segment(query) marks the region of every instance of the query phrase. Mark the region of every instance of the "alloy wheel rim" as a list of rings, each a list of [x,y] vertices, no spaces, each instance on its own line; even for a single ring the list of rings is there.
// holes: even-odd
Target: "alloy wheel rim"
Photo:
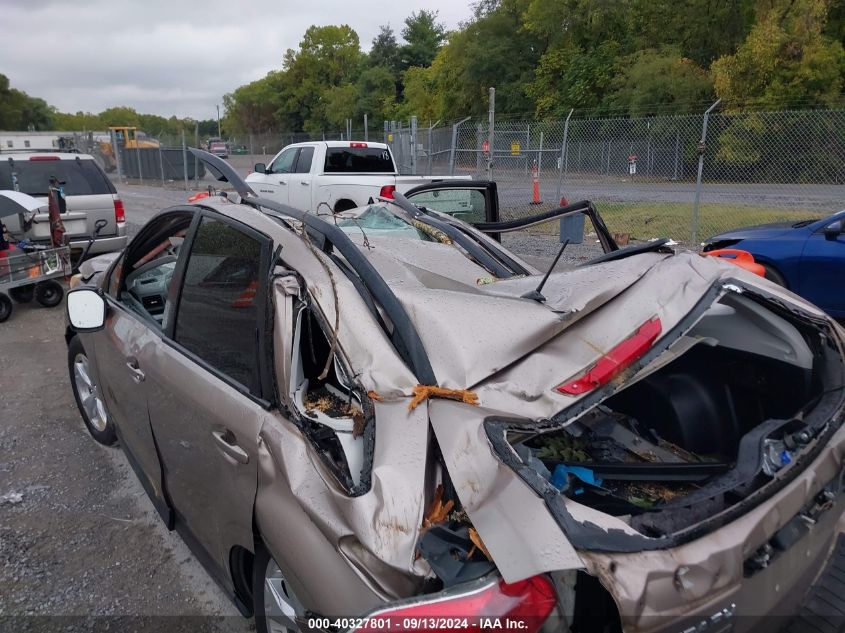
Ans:
[[[98,387],[91,377],[88,360],[86,354],[77,354],[74,360],[74,378],[77,391],[84,412],[90,425],[101,433],[106,429],[108,418]]]
[[[264,590],[264,610],[268,631],[272,633],[283,633],[300,630],[295,619],[305,611],[301,604],[293,593],[288,583],[284,577],[278,565],[271,559],[268,563],[265,573]]]

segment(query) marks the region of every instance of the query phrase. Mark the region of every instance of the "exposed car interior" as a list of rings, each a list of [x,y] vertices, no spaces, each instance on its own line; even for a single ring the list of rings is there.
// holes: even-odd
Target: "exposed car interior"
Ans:
[[[120,300],[140,314],[161,326],[166,312],[168,291],[173,277],[179,253],[192,218],[192,214],[174,214],[173,218],[163,224],[146,239],[141,240],[129,253],[119,296]]]
[[[331,353],[331,344],[311,309],[303,306],[296,315],[289,396],[301,418],[312,442],[341,481],[350,489],[359,483],[364,462],[364,442],[362,437],[364,417],[360,397],[355,391],[336,355]]]
[[[544,433],[513,433],[508,440],[524,461],[572,500],[620,518],[646,536],[659,537],[672,534],[725,511],[776,477],[778,472],[797,459],[819,431],[808,420],[826,389],[823,362],[824,339],[801,323],[776,314],[755,301],[738,295],[727,295],[707,311],[701,320],[640,378],[580,416]]]

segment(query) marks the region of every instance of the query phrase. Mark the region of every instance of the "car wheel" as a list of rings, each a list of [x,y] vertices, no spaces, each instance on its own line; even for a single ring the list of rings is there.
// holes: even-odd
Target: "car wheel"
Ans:
[[[301,631],[296,619],[304,616],[305,609],[293,593],[280,568],[264,546],[258,545],[253,564],[253,597],[256,628],[258,633],[283,633]]]
[[[769,280],[783,287],[787,287],[785,280],[781,274],[775,269],[769,265],[763,264],[764,270],[765,272],[764,277]]]
[[[12,315],[13,305],[11,299],[6,295],[0,292],[0,323],[5,321]]]
[[[106,409],[100,386],[96,383],[90,368],[88,356],[79,337],[75,336],[70,342],[68,348],[68,361],[72,388],[77,405],[84,422],[93,438],[98,442],[107,446],[113,445],[117,440],[115,429]]]
[[[48,280],[37,284],[35,288],[35,298],[43,307],[54,307],[60,304],[64,295],[64,291],[61,285],[57,281]]]
[[[32,283],[27,285],[21,286],[9,289],[9,294],[13,300],[19,303],[28,303],[32,301],[34,294],[35,287]]]

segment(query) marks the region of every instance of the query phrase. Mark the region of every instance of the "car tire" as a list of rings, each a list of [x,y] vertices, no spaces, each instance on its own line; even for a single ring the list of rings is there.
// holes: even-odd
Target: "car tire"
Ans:
[[[301,631],[294,618],[304,616],[305,609],[292,592],[277,563],[263,544],[257,543],[253,565],[253,606],[257,633],[273,633],[296,632]]]
[[[60,304],[64,296],[64,291],[61,285],[57,281],[49,280],[38,283],[35,288],[35,298],[38,303],[45,307],[54,307]]]
[[[72,389],[79,411],[90,434],[99,443],[108,446],[114,445],[117,440],[116,432],[112,421],[106,409],[100,390],[90,370],[90,365],[87,354],[79,336],[74,336],[68,346],[68,363],[69,373]]]
[[[5,322],[11,315],[13,310],[13,306],[12,301],[6,294],[0,292],[0,323]]]
[[[786,288],[787,286],[786,282],[782,275],[774,268],[768,265],[763,264],[764,270],[765,271],[764,276],[766,279],[781,286]]]
[[[29,285],[20,286],[9,289],[9,296],[18,303],[27,303],[31,302],[34,296],[34,292],[35,288],[34,284],[27,284]]]

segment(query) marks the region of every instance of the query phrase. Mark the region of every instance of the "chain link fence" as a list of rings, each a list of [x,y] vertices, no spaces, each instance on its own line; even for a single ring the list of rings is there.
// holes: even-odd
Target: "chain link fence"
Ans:
[[[466,118],[445,124],[435,122],[420,126],[415,117],[408,121],[354,126],[349,120],[345,130],[318,133],[272,132],[226,137],[230,162],[245,175],[255,162],[266,162],[289,143],[319,140],[365,140],[389,143],[400,173],[430,176],[459,175],[497,181],[503,218],[518,218],[582,199],[592,200],[620,241],[667,237],[693,247],[710,236],[742,226],[775,222],[794,222],[831,213],[845,207],[845,109],[723,113],[714,105],[707,113],[633,118],[610,118],[571,113],[567,120],[495,120]],[[203,169],[184,147],[204,144],[195,131],[178,137],[141,138],[127,144],[110,132],[67,133],[63,144],[92,154],[120,178],[147,183],[202,188]],[[534,230],[556,241],[559,227],[551,223]]]
[[[594,118],[575,116],[559,121],[503,120],[490,127],[487,121],[465,119],[449,126],[418,132],[413,143],[411,128],[398,128],[393,146],[397,156],[405,156],[405,148],[416,147],[416,169],[408,169],[408,159],[400,163],[407,173],[468,175],[474,178],[493,178],[498,184],[502,215],[507,218],[521,217],[585,198],[595,202],[609,226],[623,241],[668,237],[691,246],[717,233],[752,224],[799,221],[826,215],[845,207],[845,110],[786,111],[707,114],[634,118]],[[545,232],[557,233],[557,226],[546,226]]]

